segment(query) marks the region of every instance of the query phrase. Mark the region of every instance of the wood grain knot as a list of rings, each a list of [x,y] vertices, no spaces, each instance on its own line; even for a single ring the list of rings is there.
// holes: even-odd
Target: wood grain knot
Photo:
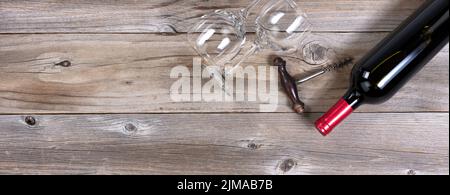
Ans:
[[[35,126],[36,124],[36,119],[32,116],[26,116],[24,120],[27,125],[31,126]]]
[[[125,81],[125,84],[128,85],[133,85],[134,82],[132,81]]]
[[[159,31],[164,33],[161,34],[166,35],[175,35],[179,33],[175,26],[171,24],[163,24],[162,26],[161,24]]]
[[[133,124],[129,123],[127,124],[126,124],[124,128],[127,133],[132,134],[136,133],[137,131],[137,127]]]
[[[416,171],[411,169],[412,170],[408,170],[407,175],[416,175]]]
[[[72,66],[71,65],[71,62],[67,60],[63,61],[60,62],[55,64],[55,66],[68,67]]]
[[[281,171],[286,172],[287,172],[293,169],[297,164],[297,162],[295,160],[291,159],[287,159],[285,160],[281,163],[279,167]]]
[[[260,148],[261,148],[262,145],[258,145],[258,144],[251,142],[253,143],[249,143],[247,146],[248,148],[252,150],[256,150]]]

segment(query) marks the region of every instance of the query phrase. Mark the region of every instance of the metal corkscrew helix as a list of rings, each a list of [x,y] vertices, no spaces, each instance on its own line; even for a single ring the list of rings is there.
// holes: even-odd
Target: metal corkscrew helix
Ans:
[[[281,83],[286,92],[293,104],[294,111],[300,114],[305,112],[305,104],[301,101],[298,90],[297,85],[304,83],[326,73],[332,71],[340,69],[344,67],[353,63],[353,58],[347,57],[337,63],[334,63],[330,65],[325,66],[315,71],[310,75],[303,78],[297,79],[291,76],[287,70],[286,63],[287,62],[280,57],[274,59],[273,65],[278,67]]]

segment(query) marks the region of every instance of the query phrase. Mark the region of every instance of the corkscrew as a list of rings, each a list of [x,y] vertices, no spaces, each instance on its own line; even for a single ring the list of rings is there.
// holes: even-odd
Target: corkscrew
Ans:
[[[286,65],[286,61],[279,57],[275,58],[273,65],[278,67],[281,83],[286,92],[293,104],[293,109],[298,113],[303,113],[305,110],[305,104],[301,101],[298,90],[297,86],[318,77],[328,72],[334,71],[340,69],[354,63],[353,62],[353,58],[347,57],[340,61],[339,62],[324,66],[314,71],[309,75],[300,79],[296,79],[290,75],[287,69]]]

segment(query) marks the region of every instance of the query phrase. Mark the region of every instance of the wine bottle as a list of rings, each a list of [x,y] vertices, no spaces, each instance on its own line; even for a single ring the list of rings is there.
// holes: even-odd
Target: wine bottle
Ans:
[[[317,120],[315,124],[320,133],[326,136],[357,108],[363,104],[381,104],[389,99],[414,75],[419,71],[449,42],[449,0],[428,0],[419,9],[356,64],[352,71],[351,81],[351,85],[348,91],[327,113]]]

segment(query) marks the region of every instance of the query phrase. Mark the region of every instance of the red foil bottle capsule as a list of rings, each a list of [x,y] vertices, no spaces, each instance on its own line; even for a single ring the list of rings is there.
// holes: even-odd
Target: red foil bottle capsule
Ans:
[[[319,119],[317,120],[315,125],[321,134],[325,136],[327,135],[336,127],[346,118],[353,112],[353,108],[343,99],[340,100],[340,101],[331,108],[329,112],[328,112]]]

